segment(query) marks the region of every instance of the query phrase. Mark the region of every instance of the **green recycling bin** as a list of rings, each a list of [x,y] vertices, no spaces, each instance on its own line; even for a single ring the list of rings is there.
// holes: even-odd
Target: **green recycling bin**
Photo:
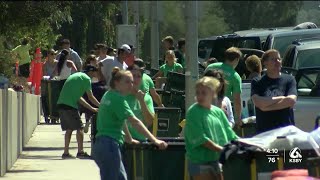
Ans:
[[[156,107],[154,108],[156,116],[156,117],[154,122],[150,130],[151,130],[154,136],[159,137],[178,137],[181,130],[181,129],[179,125],[181,118],[181,110],[180,108],[172,107]]]
[[[149,142],[145,142],[138,145],[132,145],[126,144],[124,148],[124,153],[126,154],[124,157],[124,162],[129,180],[135,180],[139,179],[150,180],[183,180],[188,178],[188,174],[186,166],[185,155],[185,146],[184,139],[168,137],[169,138],[160,138],[168,143],[167,149],[163,150],[159,150],[156,146]]]
[[[285,153],[283,150],[276,153],[258,152],[254,152],[239,154],[232,154],[226,161],[223,165],[223,170],[224,180],[233,180],[238,178],[236,177],[241,177],[241,179],[248,180],[257,180],[259,176],[262,176],[262,174],[269,173],[276,170],[299,169],[308,169],[307,161],[307,157],[315,157],[315,150],[301,150],[301,156],[302,154],[301,162],[297,163],[298,162],[291,162],[290,154],[290,150],[286,150]]]
[[[234,130],[236,134],[240,137],[244,138],[248,138],[253,136],[256,135],[256,123],[254,122],[250,123],[244,124],[240,127],[234,127]]]
[[[320,178],[320,157],[312,157],[307,159],[307,164],[309,176],[316,177],[316,178]]]

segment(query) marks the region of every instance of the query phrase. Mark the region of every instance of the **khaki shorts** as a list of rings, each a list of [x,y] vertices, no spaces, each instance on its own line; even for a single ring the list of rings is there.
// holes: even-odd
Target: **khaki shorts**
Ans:
[[[68,130],[78,130],[83,129],[83,125],[81,120],[80,115],[77,109],[59,109],[59,114],[61,123],[61,127],[63,131]]]

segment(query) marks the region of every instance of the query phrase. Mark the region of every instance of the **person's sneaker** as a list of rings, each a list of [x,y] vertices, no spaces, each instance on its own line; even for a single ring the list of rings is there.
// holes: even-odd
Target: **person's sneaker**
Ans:
[[[84,133],[88,133],[90,122],[89,120],[88,123],[87,121],[84,127]]]
[[[91,156],[89,155],[85,152],[78,152],[77,154],[77,158],[82,159],[91,159]]]
[[[62,159],[73,159],[77,158],[75,157],[68,153],[69,154],[62,154]]]

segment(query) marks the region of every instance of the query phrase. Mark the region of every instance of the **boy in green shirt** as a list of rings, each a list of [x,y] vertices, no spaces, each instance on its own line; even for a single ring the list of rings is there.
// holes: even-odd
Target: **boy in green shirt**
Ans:
[[[228,123],[225,113],[218,107],[211,105],[211,104],[217,97],[217,90],[219,86],[219,82],[217,79],[210,77],[203,77],[196,82],[196,98],[197,102],[188,109],[186,116],[186,122],[184,131],[186,147],[186,154],[188,162],[188,170],[193,179],[223,179],[222,174],[222,167],[218,160],[224,145],[228,143],[228,142],[237,138],[236,134],[233,131]]]
[[[235,122],[237,125],[241,125],[241,113],[242,109],[241,102],[241,83],[242,83],[241,79],[239,75],[235,70],[239,62],[239,60],[242,55],[241,51],[237,48],[236,47],[232,47],[228,49],[227,49],[225,53],[225,60],[222,64],[221,62],[210,64],[205,71],[209,69],[219,69],[223,71],[224,75],[225,78],[227,82],[225,95],[233,102],[234,106],[234,110]]]
[[[64,152],[62,156],[63,159],[68,158],[75,158],[69,154],[69,146],[72,133],[75,129],[77,132],[78,151],[77,156],[79,158],[88,158],[90,157],[87,153],[83,151],[83,127],[81,119],[78,110],[78,102],[86,108],[94,112],[98,112],[98,109],[93,107],[84,100],[82,96],[85,92],[87,94],[88,98],[95,106],[99,107],[100,104],[94,96],[91,90],[91,77],[96,77],[97,68],[91,65],[88,65],[83,72],[78,72],[73,74],[68,77],[62,89],[57,103],[59,108],[59,114],[61,122],[61,127],[63,131],[66,131],[65,136],[65,143]]]

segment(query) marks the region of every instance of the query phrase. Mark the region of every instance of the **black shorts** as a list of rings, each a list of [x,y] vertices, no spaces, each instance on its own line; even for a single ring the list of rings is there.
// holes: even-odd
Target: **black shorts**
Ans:
[[[28,78],[30,73],[30,63],[25,63],[27,64],[20,65],[19,68],[19,76],[22,77]]]
[[[61,127],[63,131],[68,130],[78,130],[83,129],[83,126],[80,115],[77,109],[65,109],[59,108],[59,114],[61,123]]]

